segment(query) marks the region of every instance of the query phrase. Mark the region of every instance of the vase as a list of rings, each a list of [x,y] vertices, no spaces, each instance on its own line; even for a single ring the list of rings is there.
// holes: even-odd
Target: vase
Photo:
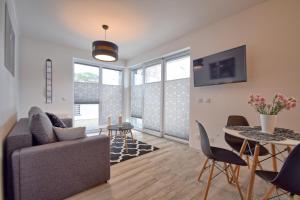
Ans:
[[[262,132],[273,133],[274,133],[275,128],[277,121],[277,115],[270,115],[260,114],[260,120]]]

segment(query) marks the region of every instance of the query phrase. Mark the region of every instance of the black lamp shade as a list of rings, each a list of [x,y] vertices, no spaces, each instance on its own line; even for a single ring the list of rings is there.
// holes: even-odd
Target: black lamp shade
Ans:
[[[93,44],[92,49],[92,54],[95,59],[106,62],[113,62],[118,60],[118,46],[115,44],[111,42],[107,41],[94,41]]]

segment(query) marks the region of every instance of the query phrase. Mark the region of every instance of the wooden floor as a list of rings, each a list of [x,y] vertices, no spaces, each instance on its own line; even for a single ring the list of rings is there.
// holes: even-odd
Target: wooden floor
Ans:
[[[160,148],[160,150],[111,166],[111,180],[106,184],[101,185],[71,197],[67,200],[128,200],[156,200],[166,200],[170,199],[175,200],[183,200],[202,199],[205,186],[205,182],[208,174],[204,174],[200,183],[197,182],[197,177],[205,158],[202,153],[185,145],[165,139],[155,137],[145,134],[139,133],[135,133],[137,139],[144,142],[154,145]],[[235,187],[227,183],[225,176],[221,174],[214,180],[209,194],[208,199],[219,200],[231,200],[240,199]],[[267,187],[266,183],[257,178],[255,184],[255,192],[254,199],[261,199]],[[243,191],[245,194],[249,172],[247,168],[241,169],[241,178],[240,180]]]

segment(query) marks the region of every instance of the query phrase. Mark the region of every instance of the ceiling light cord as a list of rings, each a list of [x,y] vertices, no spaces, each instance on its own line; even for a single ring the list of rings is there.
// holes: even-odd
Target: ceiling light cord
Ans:
[[[105,25],[102,25],[103,30],[104,28],[105,34],[105,41],[106,39],[106,31],[108,30],[109,26],[104,24]]]

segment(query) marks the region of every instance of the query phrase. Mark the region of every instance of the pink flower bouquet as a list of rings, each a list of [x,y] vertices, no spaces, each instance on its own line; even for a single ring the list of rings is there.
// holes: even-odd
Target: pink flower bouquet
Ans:
[[[265,98],[259,95],[255,95],[251,94],[249,98],[249,102],[248,102],[251,106],[255,108],[255,110],[261,114],[268,115],[276,115],[281,111],[284,109],[290,110],[291,108],[295,108],[296,106],[296,99],[292,97],[287,97],[281,94],[277,94],[274,96],[271,104],[267,104]]]

